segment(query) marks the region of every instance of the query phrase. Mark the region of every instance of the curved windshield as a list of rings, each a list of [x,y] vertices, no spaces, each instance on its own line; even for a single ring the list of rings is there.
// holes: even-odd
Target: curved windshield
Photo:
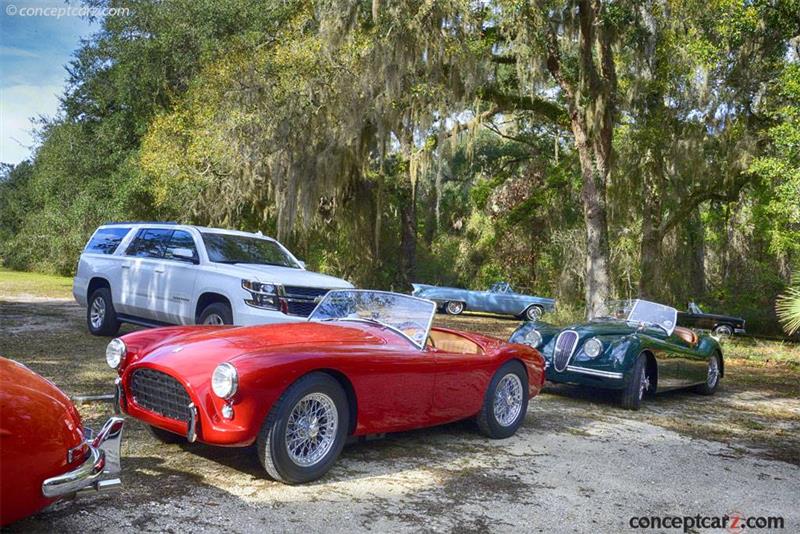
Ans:
[[[423,348],[427,339],[435,311],[436,305],[431,301],[411,296],[381,291],[359,290],[333,290],[328,292],[309,317],[309,321],[354,321],[372,323],[388,328],[404,336],[419,348]]]
[[[610,301],[605,303],[601,312],[595,319],[609,319],[623,320],[656,327],[665,331],[667,335],[671,335],[676,325],[677,312],[674,308],[645,300],[638,299],[634,300],[626,300]]]
[[[267,239],[234,234],[229,234],[201,232],[210,262],[230,264],[250,264],[273,265],[292,268],[301,268],[298,264],[290,257],[278,243]]]

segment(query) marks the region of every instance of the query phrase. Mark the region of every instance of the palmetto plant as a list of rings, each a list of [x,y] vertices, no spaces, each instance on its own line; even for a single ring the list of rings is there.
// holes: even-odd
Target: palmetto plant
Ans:
[[[793,335],[795,332],[800,331],[800,272],[794,276],[791,286],[787,288],[786,292],[779,296],[776,303],[776,311],[779,318],[783,324],[784,329],[789,335]]]

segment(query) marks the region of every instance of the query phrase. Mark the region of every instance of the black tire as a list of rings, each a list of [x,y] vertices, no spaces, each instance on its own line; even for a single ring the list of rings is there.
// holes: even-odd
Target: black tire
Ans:
[[[118,333],[121,324],[117,317],[113,304],[110,289],[106,287],[101,287],[92,292],[88,300],[86,317],[88,330],[92,335],[99,336],[114,336]]]
[[[147,425],[148,430],[151,435],[156,439],[162,443],[167,444],[175,444],[188,442],[184,436],[150,425]]]
[[[540,320],[544,313],[544,309],[540,306],[536,305],[532,305],[527,308],[523,314],[525,320],[534,322]]]
[[[198,324],[203,325],[208,324],[213,325],[217,325],[221,324],[226,325],[232,325],[233,321],[232,310],[228,304],[219,302],[208,305],[204,308],[199,317]],[[217,322],[217,319],[222,322]]]
[[[349,408],[346,394],[339,383],[329,375],[322,373],[312,373],[301,378],[289,387],[274,405],[261,427],[257,440],[257,449],[260,462],[271,478],[289,484],[296,484],[317,480],[329,471],[341,452],[346,440],[350,423]],[[333,402],[336,410],[337,420],[333,435],[333,440],[324,454],[312,464],[307,466],[299,465],[291,456],[286,443],[287,426],[291,414],[300,401],[313,394],[319,394]]]
[[[457,301],[450,301],[445,304],[444,309],[447,314],[452,315],[460,315],[464,311],[465,305],[463,302]]]
[[[717,390],[721,376],[721,360],[719,354],[715,352],[709,359],[706,383],[696,386],[695,391],[700,394],[705,395],[713,395]]]
[[[477,417],[476,421],[481,433],[493,439],[502,439],[512,436],[523,422],[526,415],[529,400],[528,377],[524,367],[519,361],[514,360],[506,363],[495,373],[486,391],[482,408]],[[496,418],[494,407],[498,387],[507,375],[518,377],[522,390],[520,411],[512,421],[504,425]]]
[[[621,393],[620,405],[625,409],[632,410],[639,410],[641,406],[641,401],[649,388],[647,371],[646,358],[644,355],[640,354],[632,367],[630,380]]]
[[[716,325],[713,331],[713,334],[718,337],[725,337],[733,335],[734,331],[733,327],[729,325],[725,324]]]

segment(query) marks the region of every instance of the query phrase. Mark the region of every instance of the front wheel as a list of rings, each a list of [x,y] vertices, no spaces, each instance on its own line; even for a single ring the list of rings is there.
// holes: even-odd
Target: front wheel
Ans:
[[[731,326],[723,324],[724,325],[718,325],[714,328],[713,332],[715,336],[720,337],[727,337],[733,335],[733,330]]]
[[[633,410],[639,410],[645,393],[650,389],[650,379],[647,373],[646,357],[642,355],[639,355],[632,369],[630,380],[622,392],[621,399],[621,406],[626,409]]]
[[[446,303],[445,308],[446,313],[450,315],[458,315],[462,313],[464,309],[464,303],[457,301],[451,301]]]
[[[262,465],[272,479],[291,484],[303,483],[318,479],[329,471],[344,446],[349,426],[349,410],[347,396],[337,381],[328,375],[321,373],[313,373],[302,378],[289,387],[275,404],[263,424],[257,440],[258,455]]]
[[[532,305],[525,310],[524,314],[526,319],[533,322],[540,320],[544,313],[542,306]]]
[[[512,436],[523,422],[527,411],[529,397],[528,392],[528,377],[523,365],[518,361],[510,361],[503,365],[494,375],[485,394],[483,406],[477,417],[477,423],[480,430],[483,434],[493,439],[500,439]]]
[[[714,354],[709,358],[707,370],[707,378],[705,383],[696,387],[695,391],[703,395],[713,395],[718,387],[721,374],[720,369],[720,362],[718,354]]]
[[[87,309],[87,326],[90,333],[96,336],[114,336],[118,333],[120,326],[113,304],[110,289],[106,287],[101,287],[92,292],[89,298]]]
[[[224,303],[219,302],[210,305],[204,308],[199,318],[198,324],[205,325],[211,325],[216,326],[229,325],[233,325],[233,316],[230,306]]]

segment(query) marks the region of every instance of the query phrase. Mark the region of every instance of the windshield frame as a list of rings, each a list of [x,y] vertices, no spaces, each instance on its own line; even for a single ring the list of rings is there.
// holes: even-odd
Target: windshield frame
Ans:
[[[677,309],[666,305],[655,302],[642,299],[636,299],[628,314],[627,321],[647,325],[654,325],[658,328],[662,329],[666,334],[668,336],[672,335],[677,325]],[[641,321],[631,319],[636,309],[641,303],[653,304],[672,310],[673,314],[672,327],[668,328],[659,323],[648,323]]]
[[[254,234],[219,232],[204,230],[199,230],[200,238],[207,258],[210,263],[226,265],[262,265],[303,270],[303,269],[296,257],[277,240],[261,235]],[[277,248],[289,261],[292,265],[285,265],[273,263],[255,263],[243,261],[234,261],[230,260],[222,261],[212,259],[209,250],[209,246],[205,239],[207,236],[213,238],[218,237],[222,239],[251,239],[265,242]]]
[[[437,306],[434,301],[410,295],[381,290],[359,289],[334,289],[327,292],[314,308],[307,318],[307,322],[327,322],[331,321],[352,322],[360,322],[366,324],[378,325],[388,329],[406,339],[415,347],[421,351],[425,349],[435,315]],[[422,302],[431,305],[431,309],[425,330],[422,344],[418,343],[406,333],[392,325],[374,319],[370,320],[363,318],[352,317],[350,318],[345,317],[324,319],[314,319],[313,317],[318,308],[332,295],[339,293],[363,293],[384,294]]]

